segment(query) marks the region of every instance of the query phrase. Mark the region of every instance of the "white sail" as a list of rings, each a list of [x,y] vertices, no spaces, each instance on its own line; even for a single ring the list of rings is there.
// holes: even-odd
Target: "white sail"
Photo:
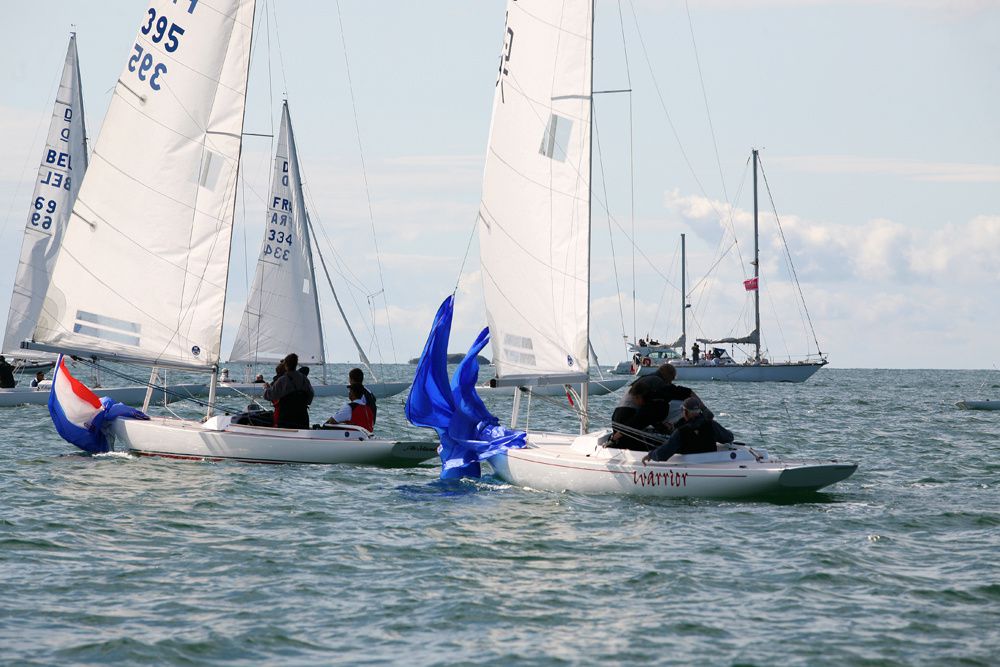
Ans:
[[[484,290],[495,363],[499,377],[544,383],[585,381],[588,369],[591,117],[592,69],[592,0],[509,0],[506,26],[494,101],[491,131],[485,167],[479,231]]]
[[[87,177],[76,200],[34,337],[45,346],[167,366],[208,368],[219,361],[222,325],[255,4],[252,0],[153,0],[141,21],[128,61],[119,79],[91,159]]]
[[[75,33],[70,38],[61,80],[31,201],[16,274],[2,350],[6,354],[24,355],[19,349],[21,341],[30,339],[41,312],[53,265],[75,200],[87,168],[87,157],[82,90]]]
[[[276,153],[264,237],[253,283],[230,358],[233,362],[277,362],[290,352],[298,353],[300,363],[321,364],[325,362],[320,318],[299,163],[287,103],[284,107]]]

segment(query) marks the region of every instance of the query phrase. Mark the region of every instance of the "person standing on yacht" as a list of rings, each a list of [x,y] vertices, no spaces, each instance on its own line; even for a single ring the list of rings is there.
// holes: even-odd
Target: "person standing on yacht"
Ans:
[[[307,377],[298,371],[298,356],[294,352],[285,357],[282,363],[285,369],[284,374],[277,378],[272,385],[266,386],[264,398],[271,401],[274,405],[274,426],[281,428],[306,429],[310,428],[308,408],[314,397],[314,391]]]

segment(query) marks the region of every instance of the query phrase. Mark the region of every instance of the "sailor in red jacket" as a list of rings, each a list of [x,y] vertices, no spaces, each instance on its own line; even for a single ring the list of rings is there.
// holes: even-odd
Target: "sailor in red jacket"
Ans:
[[[349,402],[343,407],[331,418],[325,424],[347,424],[359,426],[369,431],[373,431],[374,425],[374,416],[372,410],[367,404],[363,391],[359,385],[350,385],[348,389]]]

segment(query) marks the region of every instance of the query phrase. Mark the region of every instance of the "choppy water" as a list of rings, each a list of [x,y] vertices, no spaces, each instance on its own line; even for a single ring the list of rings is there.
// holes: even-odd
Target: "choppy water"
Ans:
[[[720,664],[791,665],[996,664],[1000,641],[1000,412],[957,411],[954,400],[1000,395],[998,383],[981,387],[986,374],[957,371],[824,370],[804,385],[693,385],[726,426],[785,457],[833,457],[860,462],[858,474],[812,502],[793,503],[651,500],[524,491],[489,480],[442,488],[432,466],[410,470],[194,463],[77,454],[54,433],[44,407],[3,408],[4,435],[0,453],[0,662],[14,664],[553,664]],[[380,401],[380,430],[387,434],[420,433],[404,425],[401,396]],[[530,414],[534,425],[574,427],[558,408],[535,403]],[[593,401],[595,420],[609,418],[616,396]],[[509,400],[496,400],[496,414],[508,415]],[[315,406],[318,413],[337,407],[332,398]]]

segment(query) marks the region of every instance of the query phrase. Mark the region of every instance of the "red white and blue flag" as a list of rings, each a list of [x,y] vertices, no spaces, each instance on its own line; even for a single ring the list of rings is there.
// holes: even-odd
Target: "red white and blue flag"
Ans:
[[[144,413],[106,397],[100,399],[87,387],[71,375],[66,365],[64,357],[60,355],[56,365],[48,403],[49,411],[57,432],[67,441],[90,453],[102,453],[110,450],[110,444],[103,427],[117,418],[149,419]]]

